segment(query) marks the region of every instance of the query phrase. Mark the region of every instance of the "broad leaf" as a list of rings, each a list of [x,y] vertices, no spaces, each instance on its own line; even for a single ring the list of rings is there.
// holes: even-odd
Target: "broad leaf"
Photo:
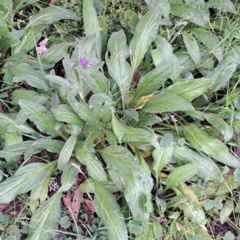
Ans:
[[[185,129],[184,132],[185,136],[192,146],[196,149],[200,151],[202,151],[208,155],[212,156],[215,160],[219,161],[229,166],[236,167],[234,168],[239,168],[240,166],[240,160],[236,157],[234,155],[230,154],[226,145],[217,138],[211,136],[199,128],[194,124],[188,124]]]
[[[163,92],[155,95],[147,101],[143,108],[143,111],[151,113],[171,112],[174,111],[189,111],[194,110],[194,107],[189,103],[182,98],[177,95],[173,93],[167,92]]]
[[[184,216],[188,217],[192,222],[198,225],[205,225],[207,222],[206,217],[202,209],[195,205],[188,203],[182,203],[177,206],[184,211]]]
[[[203,12],[202,11],[192,7],[185,4],[170,4],[171,8],[171,14],[180,17],[196,24],[200,26],[203,26],[209,22],[209,16],[207,13]]]
[[[90,36],[91,35],[96,34],[96,50],[99,62],[101,59],[101,47],[102,43],[101,39],[100,28],[98,19],[95,8],[94,9],[93,1],[91,0],[84,0],[83,3],[83,15],[84,29],[86,36]]]
[[[75,178],[76,177],[78,173],[78,169],[71,164],[67,164],[69,165],[66,165],[63,171],[61,178],[61,186],[60,190],[63,192],[68,191],[72,186],[74,184]]]
[[[211,79],[201,78],[197,79],[191,80],[187,80],[179,82],[173,84],[167,88],[166,87],[166,92],[169,92],[174,93],[181,97],[187,101],[190,102],[199,96],[202,95],[213,82]]]
[[[125,223],[124,221],[124,217],[118,204],[115,197],[109,192],[99,183],[96,181],[94,181],[95,193],[94,202],[97,214],[98,214],[105,225],[107,229],[108,233],[108,239],[127,240],[128,238],[127,228]]]
[[[57,121],[49,111],[44,107],[38,104],[33,102],[29,102],[25,100],[21,100],[20,99],[19,104],[28,118],[34,123],[39,130],[52,136],[61,136],[64,138],[65,138],[62,133],[61,130],[57,130],[56,127]]]
[[[201,59],[200,50],[198,44],[196,40],[191,33],[183,32],[182,34],[184,42],[188,52],[191,57],[193,61],[197,68],[201,63]]]
[[[204,114],[205,119],[216,128],[220,131],[224,138],[225,142],[226,142],[230,141],[233,136],[233,130],[231,126],[229,125],[220,117],[218,115],[212,114],[208,113],[210,114]]]
[[[4,34],[6,35],[1,36],[0,41],[0,52],[1,52],[5,53],[8,49],[9,48],[14,44],[19,41],[20,38],[24,35],[25,31],[26,30],[16,30],[18,31],[14,31]]]
[[[130,43],[130,50],[132,70],[132,77],[142,60],[149,46],[154,39],[157,33],[163,11],[161,7],[162,6],[157,5],[154,9],[150,9],[142,18],[138,23],[135,29],[134,35]]]
[[[121,143],[125,130],[125,126],[116,118],[114,114],[112,114],[112,125],[113,131],[117,137],[119,142],[120,143]]]
[[[135,157],[126,149],[122,147],[118,146],[111,146],[99,151],[104,160],[107,164],[109,171],[110,176],[118,188],[123,192],[129,207],[132,213],[134,218],[139,219],[143,221],[147,221],[149,217],[149,213],[152,211],[152,207],[150,199],[153,184],[151,176],[145,173],[145,172],[141,165],[137,162]]]
[[[77,136],[73,135],[71,135],[66,142],[63,147],[60,153],[58,160],[58,169],[63,170],[66,166],[70,159],[72,154],[75,147],[76,142],[77,140]]]
[[[93,155],[89,150],[84,148],[84,143],[79,141],[78,141],[75,148],[76,157],[79,161],[79,162],[87,167],[88,174],[93,178],[99,182],[105,182],[107,181],[107,177],[103,167],[101,163],[96,156]]]
[[[49,182],[52,172],[55,167],[55,164],[51,164],[53,165],[46,171],[46,175],[39,185],[32,190],[30,196],[30,208],[32,213],[34,212],[36,208],[46,200],[48,193],[48,186]]]
[[[170,63],[164,64],[164,63],[159,66],[145,75],[141,78],[138,84],[136,94],[135,92],[134,100],[141,98],[139,97],[145,96],[152,93],[157,90],[163,85],[165,81],[169,76],[172,71],[172,67]]]
[[[223,58],[223,52],[222,47],[220,43],[220,41],[217,36],[213,34],[213,33],[202,28],[192,28],[191,31],[197,39],[205,45],[213,55],[217,58],[219,62],[221,62]]]
[[[104,75],[104,74],[99,71],[94,71],[94,72],[88,75],[89,80],[88,85],[92,92],[96,94],[99,93],[107,94],[108,90],[108,80]]]
[[[42,204],[34,213],[31,218],[29,226],[31,226],[29,228],[27,240],[41,240],[43,239],[47,240],[51,240],[52,238],[52,233],[54,233],[54,229],[58,229],[58,220],[60,217],[60,202],[62,194],[61,192],[57,192],[47,201]]]
[[[42,35],[42,32],[45,27],[43,26],[38,26],[38,25],[28,28],[18,44],[13,49],[14,54],[23,52],[27,53],[35,47],[35,43],[37,43],[40,39]]]
[[[48,169],[51,168],[54,163],[49,164],[39,163],[32,163],[22,167],[21,166],[13,176],[8,178],[4,181],[0,183],[0,203],[7,203],[13,200],[19,194],[25,193],[29,191],[38,186],[41,182],[46,176]]]
[[[74,112],[70,106],[71,105],[65,104],[60,104],[62,105],[58,105],[57,109],[53,108],[52,107],[51,111],[57,120],[61,122],[71,123],[72,124],[80,127],[80,128],[84,127],[85,124],[83,120]]]
[[[128,92],[131,82],[131,75],[132,71],[130,66],[128,62],[125,60],[129,57],[128,47],[126,43],[126,38],[125,34],[123,30],[114,33],[112,33],[108,42],[108,48],[109,52],[108,52],[106,52],[105,57],[108,68],[109,75],[117,82],[119,87],[121,91],[122,98],[125,98],[127,92]],[[110,57],[109,59],[108,55],[110,53]]]
[[[202,154],[202,155],[190,149],[189,147],[185,146],[181,146],[175,145],[174,148],[174,152],[172,158],[173,161],[177,164],[181,166],[182,165],[190,163],[198,163],[199,165],[199,170],[197,174],[196,175],[203,179],[206,183],[210,180],[211,180],[215,182],[221,182],[222,178],[221,173],[219,168],[214,162],[212,159]]]
[[[197,163],[191,163],[184,165],[180,167],[174,169],[170,174],[167,179],[165,191],[170,188],[174,188],[175,187],[181,183],[184,182],[189,179],[195,175],[196,175],[199,170],[199,164]]]
[[[206,6],[210,8],[215,8],[222,11],[227,11],[231,12],[236,13],[236,9],[233,3],[231,2],[233,1],[227,0],[208,0],[210,1],[206,2]]]
[[[80,19],[70,10],[66,9],[62,7],[56,6],[50,6],[39,11],[37,14],[33,15],[33,16],[26,27],[28,30],[28,28],[36,25],[45,24],[50,24],[58,21],[64,19],[70,19],[78,21],[80,21]]]
[[[152,156],[154,160],[153,163],[153,168],[155,172],[157,178],[162,170],[168,163],[171,160],[174,148],[173,145],[173,139],[172,135],[168,134],[167,134],[162,138],[160,146],[160,151],[156,149],[153,151]]]

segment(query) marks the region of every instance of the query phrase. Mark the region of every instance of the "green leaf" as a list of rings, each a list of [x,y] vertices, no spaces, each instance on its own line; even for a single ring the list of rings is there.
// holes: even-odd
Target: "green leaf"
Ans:
[[[30,208],[32,213],[34,212],[36,208],[46,200],[48,193],[48,186],[50,178],[51,175],[54,168],[55,168],[55,164],[51,164],[53,165],[46,171],[46,175],[39,185],[32,190],[30,196]]]
[[[177,16],[194,23],[200,26],[203,26],[209,22],[209,14],[208,14],[190,6],[185,4],[170,4],[171,8],[171,14]]]
[[[48,169],[51,168],[54,163],[49,164],[39,163],[32,163],[25,166],[19,168],[15,174],[11,177],[7,178],[5,181],[0,183],[0,203],[7,203],[12,201],[17,195],[28,192],[29,191],[38,186],[41,182],[46,176]]]
[[[12,92],[12,101],[14,104],[18,104],[18,101],[21,100],[29,100],[34,97],[39,96],[37,92],[30,90],[25,89],[23,88],[19,88],[21,89],[17,89]]]
[[[210,72],[207,74],[207,78],[214,80],[214,83],[212,87],[212,92],[214,92],[226,86],[231,78],[237,67],[240,63],[240,47],[238,46],[233,48],[226,54],[226,55],[223,61],[216,67]]]
[[[20,143],[21,144],[23,140],[22,137],[22,135],[18,133],[14,132],[8,132],[4,134],[5,142],[5,147],[6,147],[16,144]],[[21,155],[21,151],[20,154],[18,156],[11,158],[5,158],[7,162],[16,162],[19,158]]]
[[[75,148],[76,157],[81,164],[85,165],[90,176],[99,182],[105,182],[107,181],[107,177],[103,167],[101,163],[96,156],[93,155],[89,150],[84,148],[84,143],[79,141],[78,141]]]
[[[52,233],[56,232],[55,231],[54,229],[58,229],[58,220],[60,217],[60,201],[62,196],[62,192],[57,192],[48,200],[41,205],[34,213],[31,218],[29,225],[29,229],[28,236],[27,240],[40,240],[44,239],[47,240],[51,240],[52,238]]]
[[[70,106],[71,105],[65,104],[61,104],[59,105],[58,105],[57,109],[53,108],[52,107],[51,111],[57,120],[61,122],[71,123],[72,124],[81,127],[79,128],[83,128],[85,124],[83,120],[74,112]]]
[[[16,53],[20,53],[24,52],[27,53],[33,49],[34,47],[35,49],[35,43],[37,43],[40,39],[42,35],[42,31],[43,31],[45,27],[43,26],[36,26],[38,25],[31,27],[27,29],[26,29],[25,33],[18,44],[13,48],[13,51],[16,55]]]
[[[147,101],[142,110],[146,112],[153,113],[169,112],[176,111],[189,111],[194,110],[194,107],[189,103],[182,98],[173,93],[168,92],[164,92],[155,95]]]
[[[234,181],[235,181],[240,183],[240,169],[235,169],[234,174]]]
[[[100,93],[107,94],[108,90],[108,80],[105,76],[104,74],[99,71],[94,71],[94,72],[88,75],[89,81],[88,83],[89,87],[94,94]]]
[[[205,119],[216,128],[220,131],[224,138],[225,142],[226,142],[230,141],[233,136],[233,131],[232,127],[225,122],[222,118],[215,114],[210,113],[208,114],[204,114]]]
[[[50,68],[54,66],[54,64],[61,60],[63,57],[63,56],[67,54],[67,50],[70,45],[71,47],[71,44],[67,42],[65,43],[55,44],[48,49],[47,51],[42,54],[40,58],[42,63]]]
[[[121,143],[125,130],[125,126],[116,118],[114,114],[112,114],[112,125],[113,131],[117,137],[119,142],[120,143]]]
[[[20,99],[19,104],[28,118],[33,122],[39,130],[52,136],[60,136],[64,138],[65,138],[62,133],[61,130],[58,130],[56,129],[57,121],[46,108],[34,102],[29,102],[25,100],[21,100]]]
[[[100,28],[98,19],[96,11],[93,5],[93,4],[92,0],[84,0],[83,3],[83,15],[84,29],[86,36],[90,36],[91,35],[96,34],[96,50],[98,57],[99,62],[101,59],[101,47],[102,43],[101,39]],[[95,50],[94,48],[93,50]]]
[[[18,156],[22,155],[25,151],[25,150],[29,148],[33,142],[34,141],[24,141],[22,142],[16,143],[12,145],[5,147],[1,150],[0,151],[0,156],[1,158],[5,158],[6,160],[17,157]]]
[[[144,127],[151,126],[158,123],[162,122],[162,119],[161,118],[157,116],[152,114],[147,114],[148,113],[144,114],[144,115],[140,117],[139,121],[136,123],[136,127]]]
[[[229,0],[208,0],[210,1],[206,2],[206,6],[210,8],[215,8],[221,11],[226,11],[236,13],[236,9],[233,3]]]
[[[182,34],[184,42],[188,52],[192,59],[196,67],[198,67],[201,63],[201,59],[200,50],[198,44],[196,40],[191,33],[183,32]]]
[[[202,95],[213,82],[211,79],[203,78],[198,78],[200,79],[188,80],[187,80],[179,82],[173,84],[167,88],[166,87],[166,92],[169,92],[174,93],[181,97],[187,101],[190,102],[199,96]]]
[[[94,202],[97,214],[98,214],[105,225],[108,231],[108,239],[110,239],[127,240],[128,238],[127,228],[125,223],[124,221],[124,217],[118,204],[114,196],[104,188],[101,184],[94,180],[95,192]]]
[[[84,102],[80,102],[75,99],[68,99],[68,102],[74,111],[79,117],[85,121],[89,118],[91,112],[89,106]]]
[[[75,14],[75,13],[70,10],[66,9],[62,7],[56,6],[50,6],[39,11],[37,14],[33,15],[33,16],[26,27],[26,29],[33,26],[43,24],[48,24],[48,25],[63,19],[71,19],[76,21],[80,21],[80,20]]]
[[[138,23],[135,29],[134,35],[130,43],[130,53],[132,69],[132,77],[142,60],[147,50],[151,43],[154,39],[157,33],[163,11],[161,7],[162,6],[157,5],[154,9],[150,9],[141,19]]]
[[[164,64],[165,63],[162,64],[142,77],[139,82],[137,88],[137,90],[134,96],[133,100],[139,99],[140,97],[145,96],[151,94],[155,91],[159,89],[164,83],[165,81],[169,76],[172,71],[172,67],[170,63]]]
[[[152,152],[152,156],[154,160],[153,163],[153,168],[157,177],[158,177],[163,168],[167,165],[170,160],[171,160],[174,149],[173,144],[173,138],[171,134],[167,134],[162,138],[160,146],[160,151],[156,149]]]
[[[227,221],[231,213],[233,212],[234,208],[233,203],[230,201],[226,201],[223,208],[222,209],[220,213],[220,223],[223,224]]]
[[[5,53],[12,45],[18,42],[20,38],[24,35],[25,31],[26,30],[15,30],[17,31],[13,31],[5,34],[6,35],[1,36],[0,41],[0,52],[1,52]]]
[[[152,179],[150,174],[148,175],[143,168],[138,162],[134,156],[125,148],[120,146],[110,146],[99,151],[104,160],[107,164],[109,173],[111,178],[119,189],[121,191],[123,191],[126,200],[134,218],[139,219],[143,221],[147,221],[149,217],[150,212],[152,212],[151,192],[153,185]]]
[[[209,135],[204,131],[199,128],[194,124],[189,124],[185,127],[184,132],[185,136],[192,146],[196,149],[203,152],[208,155],[212,157],[216,160],[225,164],[232,167],[239,168],[240,166],[240,160],[229,152],[227,146],[217,138],[214,137]]]
[[[225,233],[223,240],[234,240],[235,238],[234,234],[230,231],[229,231]]]
[[[182,203],[177,206],[184,211],[184,216],[188,217],[192,222],[198,225],[205,225],[207,222],[206,217],[203,211],[199,206],[193,205],[189,203]]]
[[[170,66],[171,64],[170,70],[171,68],[170,78],[175,82],[179,80],[180,76],[180,75],[182,71],[179,59],[177,57],[174,53],[173,55],[173,49],[171,44],[164,38],[158,35],[155,40],[155,41],[157,48],[157,49],[151,51],[152,55],[155,66],[160,66],[160,64],[164,64],[169,63]],[[158,58],[161,62],[158,61],[158,64],[156,61]],[[157,58],[153,56],[156,54],[157,56]]]
[[[206,182],[210,180],[220,183],[222,179],[221,173],[219,168],[210,158],[205,156],[206,155],[201,155],[195,151],[192,150],[185,145],[186,146],[181,146],[175,145],[174,147],[174,151],[172,159],[175,162],[179,165],[183,165],[189,163],[198,163],[199,165],[199,170],[197,174],[196,174]]]
[[[78,169],[71,164],[70,163],[66,165],[63,171],[61,178],[61,187],[59,191],[60,191],[64,192],[69,190],[72,186],[74,184],[75,178],[76,177],[78,173]]]
[[[228,149],[227,146],[218,139],[209,135],[204,131],[199,128],[194,124],[188,124],[185,129],[184,132],[186,138],[190,143],[193,147],[200,151],[202,151],[207,154],[209,155],[220,154],[228,153]]]
[[[27,74],[18,74],[20,75],[16,75],[13,79],[13,82],[22,82],[24,81],[29,85],[35,88],[45,90],[45,91],[49,90],[49,88],[45,82],[43,81],[42,80],[42,79],[37,77],[33,75]]]
[[[120,31],[112,33],[109,39],[108,44],[108,50],[109,52],[106,52],[105,57],[108,68],[108,71],[111,77],[117,82],[119,87],[121,91],[122,98],[124,98],[129,89],[131,82],[131,74],[132,72],[131,67],[127,61],[126,60],[129,56],[128,46],[127,46],[125,34],[123,30],[120,30]],[[110,52],[110,57],[109,59],[108,55]]]
[[[197,163],[190,163],[185,165],[174,169],[170,174],[167,179],[165,191],[170,188],[173,188],[181,183],[186,181],[195,175],[196,175],[199,170],[199,164]]]
[[[219,62],[221,62],[223,58],[223,51],[220,42],[219,38],[211,32],[202,28],[192,28],[191,31],[197,39],[205,45],[213,55],[217,58]]]
[[[72,87],[71,83],[67,80],[64,78],[58,76],[52,75],[46,75],[45,78],[46,79],[53,83],[58,84],[64,87],[64,88],[68,88],[71,89]]]
[[[64,170],[71,157],[72,154],[75,147],[76,142],[77,140],[77,136],[73,135],[71,135],[66,142],[63,147],[60,153],[58,160],[58,169],[63,170]]]

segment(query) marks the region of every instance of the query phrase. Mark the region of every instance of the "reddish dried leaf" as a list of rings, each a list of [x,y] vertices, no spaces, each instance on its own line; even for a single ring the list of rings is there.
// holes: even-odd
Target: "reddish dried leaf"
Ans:
[[[71,200],[71,193],[69,189],[67,192],[67,194],[64,198],[63,196],[63,201],[66,207],[70,209],[71,210],[72,203]]]
[[[74,218],[76,219],[78,218],[78,214],[81,202],[82,202],[83,194],[80,190],[80,189],[78,186],[75,191],[72,203],[72,208],[71,208]]]
[[[86,204],[90,211],[95,212],[95,209],[94,202],[90,200],[86,199],[84,199],[85,204]]]

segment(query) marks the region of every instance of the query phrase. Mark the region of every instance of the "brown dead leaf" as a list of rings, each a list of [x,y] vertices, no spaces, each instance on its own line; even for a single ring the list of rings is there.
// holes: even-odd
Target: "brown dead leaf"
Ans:
[[[137,110],[142,109],[144,105],[155,93],[154,91],[154,93],[146,96],[141,97],[138,101],[137,103],[137,107],[134,109]]]
[[[1,106],[0,104],[0,112],[4,113],[4,111]]]
[[[73,200],[70,199],[72,199],[70,190],[68,190],[66,197],[63,197],[63,201],[65,205],[72,213],[72,214],[76,220],[78,218],[78,214],[81,202],[82,202],[83,194],[82,192],[81,192],[79,187],[77,187],[74,193]]]
[[[95,209],[94,202],[90,200],[86,199],[84,199],[85,204],[86,204],[90,211],[91,210],[93,212],[97,211]]]
[[[66,207],[70,209],[71,211],[71,204],[72,206],[71,197],[71,193],[69,189],[67,192],[67,194],[64,198],[63,196],[63,201]]]
[[[72,203],[72,211],[73,215],[75,218],[76,219],[78,218],[78,214],[81,202],[83,197],[83,193],[80,191],[80,187],[77,187],[75,191]]]

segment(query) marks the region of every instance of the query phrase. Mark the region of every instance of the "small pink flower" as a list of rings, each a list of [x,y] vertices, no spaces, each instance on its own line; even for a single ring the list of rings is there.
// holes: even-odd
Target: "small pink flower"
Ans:
[[[85,66],[90,67],[91,65],[91,61],[86,61],[82,58],[80,58],[79,63],[81,66]]]
[[[56,0],[51,0],[49,4],[49,6],[52,6]]]
[[[39,43],[39,47],[37,47],[37,50],[40,55],[48,50],[45,45],[46,45],[47,41],[48,43],[48,38],[45,39]]]

